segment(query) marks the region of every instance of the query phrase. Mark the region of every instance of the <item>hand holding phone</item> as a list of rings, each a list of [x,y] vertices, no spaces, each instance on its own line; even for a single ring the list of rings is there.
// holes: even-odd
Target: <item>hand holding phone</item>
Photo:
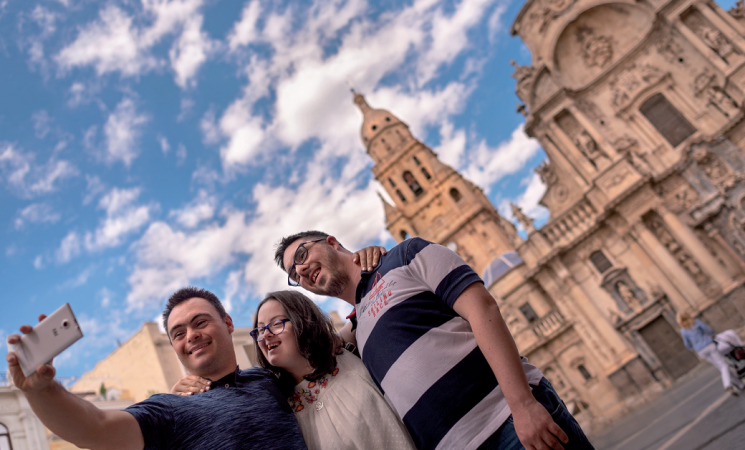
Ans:
[[[30,377],[38,367],[50,363],[55,357],[82,337],[83,334],[68,302],[48,317],[40,316],[40,322],[32,329],[28,326],[22,326],[21,331],[25,334],[21,336],[15,335],[8,337],[9,346],[15,354],[19,365],[25,377]]]

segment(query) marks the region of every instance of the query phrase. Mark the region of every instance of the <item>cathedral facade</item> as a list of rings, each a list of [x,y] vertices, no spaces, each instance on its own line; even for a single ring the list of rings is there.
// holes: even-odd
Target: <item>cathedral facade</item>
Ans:
[[[411,135],[407,126],[387,110],[372,109],[358,93],[354,100],[363,113],[362,141],[375,163],[373,173],[395,202],[384,202],[387,227],[398,242],[413,234],[452,248],[477,270],[496,299],[521,352],[549,378],[585,428],[598,427],[653,398],[699,363],[696,355],[683,348],[675,318],[680,311],[690,311],[717,330],[745,328],[745,118],[742,107],[745,96],[745,7],[741,1],[729,12],[706,0],[527,0],[510,29],[529,47],[533,58],[529,66],[514,65],[520,111],[526,118],[525,133],[539,140],[548,158],[536,169],[547,188],[540,203],[548,209],[551,218],[539,229],[514,205],[513,212],[528,234],[523,241],[510,222],[502,218],[480,190],[438,159],[432,151]]]

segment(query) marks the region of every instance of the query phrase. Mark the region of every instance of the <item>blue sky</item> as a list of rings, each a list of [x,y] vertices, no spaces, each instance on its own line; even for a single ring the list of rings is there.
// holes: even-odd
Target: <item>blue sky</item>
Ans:
[[[272,247],[282,235],[306,229],[322,229],[337,236],[350,249],[375,243],[392,246],[377,193],[383,191],[370,172],[372,164],[358,136],[362,116],[351,101],[350,86],[365,94],[371,106],[391,110],[446,161],[484,189],[501,212],[511,218],[508,201],[515,201],[542,223],[546,212],[536,206],[544,188],[532,170],[545,157],[538,144],[522,134],[523,117],[517,114],[510,60],[529,63],[529,52],[508,30],[523,1],[459,0],[367,1],[361,0],[301,2],[208,0],[0,0],[0,281],[4,287],[0,337],[70,301],[87,336],[57,359],[58,372],[61,377],[80,376],[146,322],[157,318],[169,293],[189,283],[210,289],[226,302],[238,326],[248,326],[256,302],[268,291],[286,288],[285,276],[272,262]],[[335,300],[317,298],[325,310],[350,308]]]

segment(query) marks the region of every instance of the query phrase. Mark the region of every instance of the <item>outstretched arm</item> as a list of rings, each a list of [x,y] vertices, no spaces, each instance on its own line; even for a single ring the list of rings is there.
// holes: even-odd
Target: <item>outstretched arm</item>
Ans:
[[[512,413],[516,434],[525,448],[541,448],[562,449],[561,442],[568,443],[568,437],[560,427],[554,422],[546,409],[533,397],[524,372],[519,354],[514,341],[502,317],[496,302],[483,284],[477,282],[472,284],[462,292],[453,305],[453,309],[470,324],[479,347],[494,373]]]
[[[6,358],[14,385],[23,391],[32,409],[46,427],[63,439],[81,448],[140,450],[144,449],[144,439],[137,420],[129,413],[122,411],[103,411],[92,404],[75,396],[54,380],[55,368],[49,364],[38,367],[35,373],[28,377],[24,376],[15,353],[10,351]],[[15,334],[8,337],[8,343],[15,344],[20,341],[20,336]],[[19,329],[25,334],[30,333],[33,327],[25,325]],[[41,315],[40,322],[45,316]]]

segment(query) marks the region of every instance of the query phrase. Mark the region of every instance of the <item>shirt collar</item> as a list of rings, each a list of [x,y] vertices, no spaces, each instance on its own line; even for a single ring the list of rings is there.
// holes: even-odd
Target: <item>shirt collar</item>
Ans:
[[[220,379],[216,381],[212,381],[211,388],[221,388],[236,387],[236,374],[239,369],[237,366],[234,372],[228,374]]]

